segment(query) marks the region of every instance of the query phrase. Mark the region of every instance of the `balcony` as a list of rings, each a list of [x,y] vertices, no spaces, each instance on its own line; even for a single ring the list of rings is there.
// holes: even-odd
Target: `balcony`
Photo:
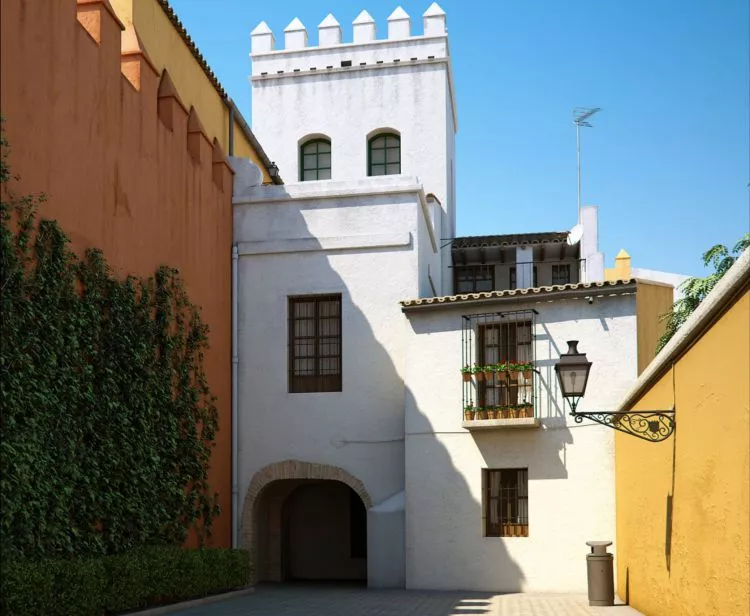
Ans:
[[[462,330],[462,362],[460,371],[463,385],[462,400],[462,426],[469,430],[489,430],[539,427],[540,423],[535,403],[538,384],[537,372],[534,366],[534,352],[533,335],[536,310],[515,311],[464,315]]]
[[[567,231],[530,234],[486,236],[455,238],[451,244],[452,265],[454,272],[454,290],[455,294],[491,291],[499,291],[578,283],[586,280],[586,261],[581,258],[580,242],[570,244]]]

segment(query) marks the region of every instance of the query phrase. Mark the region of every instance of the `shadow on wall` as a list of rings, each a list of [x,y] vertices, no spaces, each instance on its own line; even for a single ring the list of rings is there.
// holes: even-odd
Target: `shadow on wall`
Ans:
[[[320,214],[331,224],[356,216],[356,208],[335,208],[327,201],[318,208],[275,205],[272,220],[253,210],[254,206],[235,206],[235,242],[247,241],[244,229],[267,227],[267,239],[306,239],[319,249],[301,253],[298,267],[292,267],[291,255],[265,256],[255,265],[251,256],[240,259],[240,272],[269,265],[270,271],[253,273],[259,285],[280,267],[284,266],[284,280],[275,280],[268,290],[240,286],[240,331],[245,331],[245,347],[241,341],[240,352],[240,429],[240,465],[249,466],[243,451],[252,451],[253,469],[264,467],[240,489],[247,490],[242,513],[242,540],[259,572],[281,569],[282,549],[267,545],[280,520],[263,519],[262,499],[276,491],[277,480],[325,478],[293,476],[256,480],[271,464],[288,460],[301,460],[295,467],[341,469],[360,481],[375,506],[405,489],[405,465],[412,459],[429,456],[428,471],[419,479],[431,501],[440,504],[439,508],[413,510],[404,533],[368,538],[368,583],[385,572],[374,568],[373,552],[388,549],[392,563],[402,564],[417,552],[436,553],[422,538],[440,539],[435,569],[460,566],[469,571],[477,569],[470,546],[461,545],[468,528],[475,542],[482,542],[482,508],[444,445],[432,433],[414,438],[405,451],[405,403],[413,397],[405,386],[399,361],[409,329],[398,303],[405,293],[416,293],[416,272],[412,282],[393,278],[406,266],[417,268],[417,247],[348,249],[325,252],[310,231],[309,218]],[[295,394],[286,405],[269,405],[268,398],[282,399],[287,391],[268,391],[274,382],[272,371],[287,367],[287,343],[263,350],[265,360],[251,366],[256,373],[251,380],[243,378],[243,348],[257,349],[265,330],[279,320],[262,321],[242,306],[252,306],[268,316],[288,311],[286,295],[338,292],[342,293],[342,391],[338,393]],[[495,541],[493,566],[505,587],[520,588],[524,577],[501,541]],[[463,599],[444,614],[489,614],[489,603],[481,598]],[[430,570],[405,582],[410,588],[433,587]],[[357,256],[363,257],[371,273],[365,285],[356,283]],[[282,427],[285,438],[276,442],[263,431]],[[281,512],[294,490],[285,490],[276,509]],[[284,331],[269,332],[279,341],[288,338],[284,316]],[[247,382],[255,383],[263,391],[252,391]],[[472,438],[459,427],[461,438]],[[285,229],[294,229],[294,233],[284,236]],[[287,549],[294,550],[293,536]],[[412,499],[407,487],[406,503]]]

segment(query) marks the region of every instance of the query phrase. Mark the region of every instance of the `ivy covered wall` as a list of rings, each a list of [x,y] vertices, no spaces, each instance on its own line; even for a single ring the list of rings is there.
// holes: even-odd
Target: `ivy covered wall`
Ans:
[[[114,277],[101,251],[88,249],[80,260],[69,248],[67,236],[55,221],[37,220],[38,199],[13,195],[4,142],[1,179],[0,370],[0,549],[4,555],[32,556],[113,554],[144,544],[182,544],[191,526],[204,539],[219,508],[206,480],[212,444],[217,426],[217,411],[202,367],[208,331],[199,311],[190,301],[177,271],[163,266],[147,279]]]

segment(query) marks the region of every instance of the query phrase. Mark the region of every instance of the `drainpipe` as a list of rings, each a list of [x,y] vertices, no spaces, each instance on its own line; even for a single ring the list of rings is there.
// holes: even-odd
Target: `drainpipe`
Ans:
[[[234,122],[235,114],[234,110],[235,108],[233,103],[232,105],[231,99],[227,99],[229,102],[228,106],[229,108],[229,123],[228,146],[228,155],[233,157],[234,153]]]
[[[231,414],[231,465],[232,487],[232,509],[231,513],[232,527],[232,548],[238,548],[238,475],[237,471],[238,451],[238,366],[239,360],[238,351],[238,248],[236,242],[232,248],[232,312],[231,317],[232,339],[232,369],[231,376],[232,384],[231,403],[232,407]]]

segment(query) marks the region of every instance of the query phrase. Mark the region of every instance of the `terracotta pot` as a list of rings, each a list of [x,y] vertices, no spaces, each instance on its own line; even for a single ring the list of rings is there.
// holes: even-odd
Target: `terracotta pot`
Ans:
[[[463,382],[471,382],[471,377],[472,377],[471,373],[467,373],[466,372],[462,373]]]
[[[533,416],[533,407],[531,406],[525,406],[520,409],[519,410],[519,417],[528,418],[534,417]]]
[[[493,377],[496,374],[492,371],[485,371],[484,373],[484,377],[486,381],[491,381]]]
[[[507,419],[510,418],[510,409],[506,408],[504,408],[499,411],[499,417],[503,419]]]
[[[485,420],[488,418],[487,411],[483,410],[477,412],[477,419],[481,420]]]
[[[528,381],[531,380],[532,376],[532,370],[524,370],[523,373],[524,379]]]
[[[510,378],[513,381],[517,381],[519,373],[517,371],[513,370],[509,372]]]
[[[507,383],[508,377],[507,372],[502,371],[504,372],[497,372],[496,375],[497,380],[498,384],[503,384]]]
[[[472,411],[464,410],[464,420],[466,421],[470,421],[474,419],[474,412]]]
[[[475,375],[477,381],[482,381],[484,378],[484,373],[482,372],[477,372],[473,374]]]
[[[498,417],[498,410],[496,409],[492,409],[487,411],[489,420],[490,419],[497,419]]]

